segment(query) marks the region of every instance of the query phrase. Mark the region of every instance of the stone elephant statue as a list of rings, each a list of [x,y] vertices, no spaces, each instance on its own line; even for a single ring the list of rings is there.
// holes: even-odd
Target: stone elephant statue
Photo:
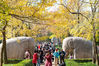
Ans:
[[[29,37],[15,37],[17,38],[13,38],[6,40],[6,45],[7,55],[8,59],[24,59],[24,55],[26,50],[29,50],[31,57],[30,55],[31,59],[34,52],[34,50],[35,46],[34,48],[35,43],[33,38]],[[0,50],[1,52],[2,43],[0,46]]]
[[[63,44],[62,47],[65,52],[66,52],[66,56],[67,56],[71,53],[73,53],[73,55],[74,59],[83,58],[92,58],[92,42],[89,40],[83,39],[85,38],[77,37],[68,37],[63,40]]]

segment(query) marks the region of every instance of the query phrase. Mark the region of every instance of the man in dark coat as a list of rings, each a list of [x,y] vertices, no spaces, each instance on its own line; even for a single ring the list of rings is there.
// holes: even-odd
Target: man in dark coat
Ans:
[[[60,59],[60,64],[64,62],[65,54],[66,54],[63,50],[62,48],[60,52],[59,51]]]

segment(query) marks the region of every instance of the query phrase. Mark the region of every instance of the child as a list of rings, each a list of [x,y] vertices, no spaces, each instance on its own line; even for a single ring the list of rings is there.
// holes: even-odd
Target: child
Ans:
[[[69,59],[73,59],[73,57],[71,53]]]

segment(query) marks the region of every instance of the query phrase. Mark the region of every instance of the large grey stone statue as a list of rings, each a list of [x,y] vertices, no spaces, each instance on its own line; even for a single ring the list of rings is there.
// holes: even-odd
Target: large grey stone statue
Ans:
[[[32,57],[34,50],[35,46],[34,48],[35,43],[33,38],[29,37],[18,37],[14,38],[8,39],[6,43],[7,43],[6,47],[7,51],[7,57],[10,59],[23,59],[24,57],[25,51],[28,50],[29,50],[31,57]],[[0,52],[1,50],[1,46],[3,45],[0,45]]]
[[[63,50],[67,53],[67,57],[70,53],[73,53],[74,59],[81,58],[92,58],[92,42],[83,38],[79,37],[68,37],[63,40],[63,45],[62,46]]]

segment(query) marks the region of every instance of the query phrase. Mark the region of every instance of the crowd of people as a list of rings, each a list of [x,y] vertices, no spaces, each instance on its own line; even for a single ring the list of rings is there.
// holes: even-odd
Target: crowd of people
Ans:
[[[35,65],[40,66],[40,64],[45,63],[45,66],[52,66],[52,61],[54,61],[54,65],[57,66],[58,66],[59,63],[59,66],[66,66],[64,60],[66,53],[62,50],[64,49],[55,48],[55,45],[50,43],[48,44],[46,44],[42,45],[44,44],[40,45],[40,44],[36,47],[34,52],[32,61],[33,65],[33,66],[37,66]],[[30,57],[30,55],[28,51],[26,51],[25,56],[26,59],[29,59]]]

